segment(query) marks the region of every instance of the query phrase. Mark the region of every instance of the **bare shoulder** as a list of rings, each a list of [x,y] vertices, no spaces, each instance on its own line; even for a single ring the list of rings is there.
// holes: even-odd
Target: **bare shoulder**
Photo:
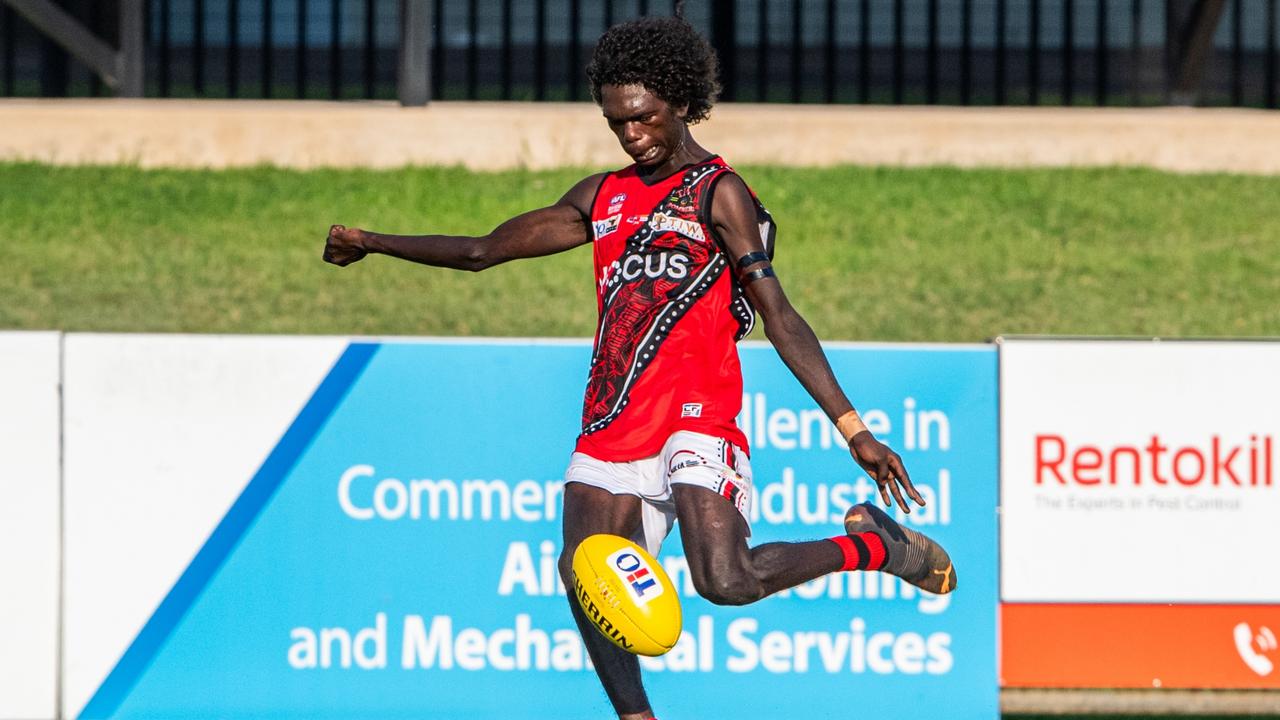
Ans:
[[[717,181],[710,194],[710,208],[712,208],[712,221],[718,225],[737,224],[742,223],[755,224],[755,199],[738,173],[725,173]]]
[[[712,188],[710,202],[711,218],[718,231],[726,231],[755,232],[757,213],[755,200],[742,178],[732,171],[724,174]]]
[[[598,191],[608,173],[601,172],[587,177],[577,183],[558,201],[556,205],[569,206],[577,210],[585,217],[589,217],[591,213],[591,207]]]

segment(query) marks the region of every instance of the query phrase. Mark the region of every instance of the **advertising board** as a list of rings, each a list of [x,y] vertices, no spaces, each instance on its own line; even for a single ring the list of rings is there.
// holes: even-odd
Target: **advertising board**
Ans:
[[[1280,547],[1280,374],[1280,343],[1248,342],[1048,341],[1014,339],[1000,344],[1001,449],[1002,677],[1007,686],[1047,686],[1280,688],[1275,632],[1280,631],[1280,575],[1258,570],[1266,549]]]
[[[581,647],[554,564],[559,544],[560,480],[576,435],[590,346],[580,342],[359,342],[246,338],[238,351],[220,355],[196,338],[122,337],[68,344],[68,368],[84,379],[119,372],[134,389],[117,393],[117,404],[79,401],[68,425],[68,583],[80,596],[117,595],[139,622],[114,635],[93,626],[93,609],[69,607],[68,644],[93,660],[67,679],[67,710],[84,716],[211,715],[486,717],[599,717],[609,708]],[[826,577],[743,609],[715,607],[694,595],[677,536],[669,539],[659,555],[684,597],[685,633],[671,654],[643,662],[655,708],[669,716],[784,717],[801,697],[812,716],[843,715],[853,695],[862,712],[886,718],[918,718],[921,707],[946,706],[965,717],[995,717],[995,357],[991,348],[831,347],[831,362],[877,434],[898,449],[930,506],[905,520],[940,538],[956,559],[960,589],[951,596],[927,596],[887,575],[853,573]],[[746,385],[741,423],[754,444],[753,542],[827,537],[838,532],[846,505],[874,495],[825,420],[769,347],[743,348]],[[121,505],[134,507],[128,546],[79,534]],[[77,441],[112,427],[162,432],[123,451]],[[191,403],[171,399],[188,385],[193,364],[202,389]]]

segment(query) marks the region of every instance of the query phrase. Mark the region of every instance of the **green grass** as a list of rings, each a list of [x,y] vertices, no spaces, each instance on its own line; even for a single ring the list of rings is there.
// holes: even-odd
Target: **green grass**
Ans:
[[[454,169],[292,171],[264,168],[218,172],[0,164],[0,218],[7,242],[7,266],[0,287],[0,327],[79,330],[532,336],[590,336],[595,323],[590,250],[586,247],[555,257],[514,263],[479,274],[457,273],[375,256],[344,270],[320,262],[322,240],[329,224],[339,222],[393,232],[483,233],[511,214],[552,202],[586,171],[475,173]],[[796,305],[824,339],[904,341],[978,341],[1003,333],[1193,336],[1280,336],[1280,178],[1218,175],[1182,176],[1135,169],[1045,170],[747,168],[742,171],[780,222],[777,271]]]

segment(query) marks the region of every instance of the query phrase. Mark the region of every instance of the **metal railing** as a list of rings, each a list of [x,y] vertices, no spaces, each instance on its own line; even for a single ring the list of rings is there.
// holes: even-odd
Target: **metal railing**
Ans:
[[[738,101],[962,105],[1153,105],[1173,102],[1276,108],[1278,99],[1277,0],[906,0],[691,0],[686,14],[716,45],[721,57],[725,99]],[[146,95],[159,97],[396,98],[401,0],[146,0]],[[583,70],[598,34],[610,24],[643,14],[672,12],[672,0],[431,0],[430,96],[439,99],[583,100],[587,97]],[[105,95],[103,83],[39,34],[8,6],[0,4],[0,95]],[[96,0],[60,0],[59,5],[109,38],[111,14]],[[1187,24],[1198,11],[1218,13],[1201,23],[1203,57],[1194,54],[1196,40]]]

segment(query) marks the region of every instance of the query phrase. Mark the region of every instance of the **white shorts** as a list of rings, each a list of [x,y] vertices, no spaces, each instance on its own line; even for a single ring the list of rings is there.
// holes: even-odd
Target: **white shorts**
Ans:
[[[579,452],[574,452],[565,475],[565,483],[578,482],[614,493],[639,496],[642,501],[642,526],[631,539],[656,556],[662,542],[672,529],[676,516],[671,486],[682,483],[706,488],[724,497],[734,505],[748,523],[752,488],[752,475],[749,458],[742,449],[721,438],[690,431],[677,431],[670,436],[658,455],[627,462],[607,462]]]

